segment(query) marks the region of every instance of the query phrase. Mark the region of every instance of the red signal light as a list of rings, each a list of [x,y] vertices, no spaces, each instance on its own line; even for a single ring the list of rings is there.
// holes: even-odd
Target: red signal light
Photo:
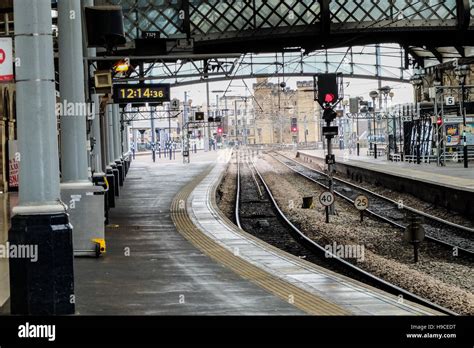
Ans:
[[[297,127],[292,127],[292,132],[297,132]]]
[[[440,116],[438,116],[436,123],[438,126],[442,125],[443,123],[442,117]]]
[[[327,103],[333,103],[335,100],[335,95],[331,93],[326,93],[328,94],[325,94],[324,98],[324,102]]]
[[[219,127],[217,130],[218,133],[221,134],[222,134],[223,131],[222,128]]]

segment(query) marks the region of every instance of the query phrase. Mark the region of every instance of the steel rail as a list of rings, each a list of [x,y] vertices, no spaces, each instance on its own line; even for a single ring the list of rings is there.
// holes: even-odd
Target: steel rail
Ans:
[[[268,185],[252,160],[250,160],[250,163],[261,182],[270,199],[273,206],[276,210],[281,218],[290,229],[291,234],[299,244],[314,253],[324,253],[325,256],[337,262],[343,267],[349,269],[360,276],[365,279],[369,279],[376,284],[382,289],[392,294],[397,295],[401,294],[404,298],[429,308],[434,309],[445,314],[454,315],[459,315],[459,314],[441,306],[413,293],[374,275],[360,268],[329,251],[308,237],[295,226],[286,216],[279,206]],[[236,220],[240,220],[238,217],[239,213],[239,209],[236,209]],[[236,207],[240,206],[236,201]],[[238,176],[240,176],[240,171],[238,170]],[[241,181],[239,177],[237,181]]]
[[[428,219],[446,225],[450,227],[459,229],[465,232],[474,233],[474,230],[461,225],[455,224],[404,205],[403,208],[415,214],[418,214]],[[345,185],[364,192],[383,200],[391,204],[398,206],[398,202],[392,200],[379,194],[354,184],[338,178],[333,178],[334,181],[339,182]],[[457,248],[458,251],[470,257],[474,256],[472,251],[430,235],[426,235],[425,238],[450,248]],[[376,218],[400,229],[401,230],[405,230],[405,226],[396,222],[367,208],[366,213]],[[271,156],[276,160],[291,170],[326,189],[328,188],[327,186],[315,179],[293,168],[276,157],[277,156]],[[327,174],[296,161],[280,153],[273,151],[277,155],[282,157],[319,175],[327,179]],[[354,200],[337,191],[333,192],[340,197],[353,204]]]

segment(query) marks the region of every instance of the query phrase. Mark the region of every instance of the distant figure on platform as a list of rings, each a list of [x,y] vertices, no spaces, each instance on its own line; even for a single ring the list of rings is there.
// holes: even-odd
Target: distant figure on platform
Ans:
[[[131,148],[133,159],[135,159],[135,143],[133,142],[132,141]]]

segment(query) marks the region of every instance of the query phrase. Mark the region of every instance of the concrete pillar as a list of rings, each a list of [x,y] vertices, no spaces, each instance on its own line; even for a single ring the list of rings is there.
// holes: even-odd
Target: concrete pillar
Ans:
[[[61,101],[65,107],[61,116],[61,171],[63,183],[72,182],[89,182],[86,141],[86,126],[87,108],[85,103],[82,37],[81,4],[76,0],[60,0],[58,4],[59,55],[59,74]]]
[[[126,123],[124,123],[123,138],[123,148],[125,153],[128,153],[130,150],[129,130],[129,125]]]
[[[113,104],[107,104],[106,110],[107,128],[107,161],[110,167],[113,163],[114,165],[115,155],[114,135],[113,126]]]
[[[138,130],[134,128],[133,127],[132,125],[132,135],[133,139],[132,142],[133,140],[135,150],[137,151],[138,147],[137,146],[137,134]]]
[[[90,111],[89,104],[86,104],[83,53],[82,16],[81,2],[76,0],[60,0],[58,4],[59,59],[60,96],[63,107],[61,118],[61,172],[62,176],[61,191],[61,198],[69,207],[68,211],[73,229],[73,238],[74,254],[84,256],[96,256],[96,243],[92,240],[104,240],[104,204],[103,187],[92,185],[88,165],[88,157],[86,124]]]
[[[102,166],[101,151],[102,143],[100,125],[100,97],[96,94],[92,94],[92,101],[94,109],[94,117],[92,121],[91,134],[91,139],[95,141],[94,147],[91,153],[92,161],[92,168],[94,175],[98,175],[103,176],[104,172]]]
[[[94,93],[95,94],[90,95],[90,100],[93,104],[93,108],[94,116],[92,120],[91,131],[90,137],[95,141],[94,149],[90,152],[91,159],[92,170],[95,176],[103,177],[105,168],[103,168],[102,151],[102,143],[100,115],[100,99],[99,95]],[[96,57],[96,48],[87,48],[86,40],[83,40],[83,51],[86,56],[91,57]],[[82,7],[83,9],[88,6],[94,6],[94,0],[82,0]],[[92,65],[89,71],[90,76],[93,76],[95,69]],[[85,27],[85,23],[83,20],[83,38],[86,34]],[[87,76],[85,76],[85,84],[87,88],[89,82]],[[89,68],[86,63],[85,68]],[[86,100],[87,98],[87,90],[86,88]],[[87,73],[86,69],[84,73]],[[84,12],[82,12],[83,16]]]
[[[113,123],[114,117],[113,118],[114,110],[114,104],[107,104],[106,112],[107,122],[107,145],[108,161],[107,174],[113,174],[114,178],[113,187],[114,185],[114,195],[118,197],[119,195],[120,174],[117,168],[117,163],[114,161],[117,157],[115,153],[116,149],[115,145],[114,122]]]
[[[19,155],[21,156],[21,165],[19,177],[19,205],[13,209],[13,216],[9,233],[9,241],[11,245],[26,245],[36,251],[37,261],[25,258],[9,258],[10,276],[11,314],[41,315],[73,314],[75,310],[74,301],[73,255],[71,229],[64,205],[60,203],[59,160],[57,137],[57,119],[55,113],[55,85],[51,9],[51,0],[14,0],[15,48],[16,59],[20,63],[16,68],[16,101]]]
[[[120,122],[121,114],[119,104],[113,104],[113,123],[114,145],[114,159],[115,161],[119,161],[121,159],[122,155],[121,143],[120,128],[121,127]]]

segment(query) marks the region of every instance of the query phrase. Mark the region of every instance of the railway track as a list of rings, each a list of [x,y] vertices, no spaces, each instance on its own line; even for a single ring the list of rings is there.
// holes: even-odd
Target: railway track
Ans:
[[[240,228],[273,245],[294,255],[344,274],[398,296],[401,295],[406,299],[446,314],[457,315],[457,313],[443,307],[384,280],[360,268],[346,260],[332,253],[328,252],[325,248],[309,238],[294,225],[285,215],[279,207],[268,186],[249,155],[241,150],[236,153],[237,175],[235,215],[235,221]]]
[[[474,229],[459,225],[425,213],[405,205],[402,206],[397,202],[367,189],[344,180],[337,178],[333,178],[333,188],[336,195],[353,204],[355,198],[360,195],[366,195],[369,199],[370,205],[366,212],[372,216],[397,228],[401,231],[404,231],[407,225],[406,218],[407,212],[412,215],[422,217],[422,226],[425,228],[425,238],[432,241],[450,248],[452,253],[456,250],[461,256],[461,254],[470,258],[474,258]],[[272,151],[268,153],[276,160],[296,173],[319,185],[324,188],[328,188],[328,175],[294,160],[280,153]]]

